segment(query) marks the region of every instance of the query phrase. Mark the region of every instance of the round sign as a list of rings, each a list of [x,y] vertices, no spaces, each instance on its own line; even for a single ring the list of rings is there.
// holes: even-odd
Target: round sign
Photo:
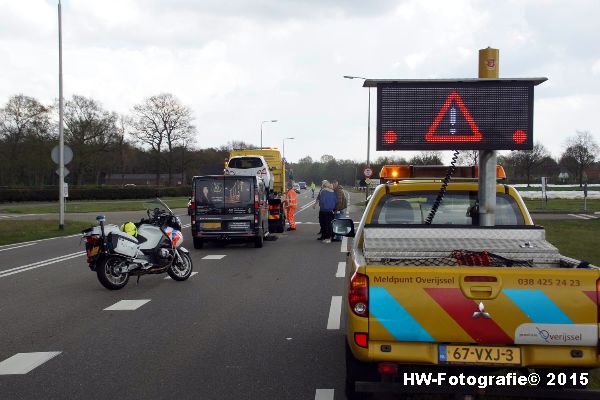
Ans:
[[[63,152],[64,159],[64,163],[65,165],[69,163],[72,159],[73,158],[73,154],[72,150],[68,145],[64,145],[64,154]],[[57,164],[59,163],[59,152],[60,150],[58,145],[52,149],[51,153],[51,157],[53,161]]]
[[[364,172],[364,176],[368,178],[372,177],[373,171],[370,167],[366,167],[363,172]]]

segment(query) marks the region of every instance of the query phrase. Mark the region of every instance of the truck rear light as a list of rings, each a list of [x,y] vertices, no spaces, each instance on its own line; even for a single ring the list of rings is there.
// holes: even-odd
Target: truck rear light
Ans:
[[[464,282],[497,282],[497,278],[493,276],[467,276],[464,278]]]
[[[396,375],[398,371],[398,365],[394,363],[384,362],[378,364],[378,372],[382,375]]]
[[[355,342],[359,347],[366,348],[368,347],[368,334],[366,333],[354,333],[354,340]]]
[[[368,298],[369,284],[367,275],[366,275],[355,272],[350,281],[350,288],[348,298],[350,307],[355,314],[362,317],[368,317]]]
[[[600,278],[599,278],[596,283],[596,297],[597,309],[597,313],[598,323],[600,323]],[[598,352],[600,355],[600,342],[598,348]]]

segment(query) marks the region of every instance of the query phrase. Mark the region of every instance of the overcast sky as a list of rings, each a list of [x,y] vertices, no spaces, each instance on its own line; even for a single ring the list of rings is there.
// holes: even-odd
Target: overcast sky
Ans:
[[[77,94],[91,97],[101,102],[105,109],[125,114],[149,96],[169,91],[194,111],[197,147],[215,147],[236,139],[259,145],[261,120],[276,119],[280,122],[263,124],[263,144],[281,148],[283,137],[295,137],[286,143],[286,158],[292,162],[307,155],[316,158],[328,153],[340,159],[366,160],[367,92],[360,80],[342,79],[343,75],[396,79],[477,78],[478,50],[489,46],[500,49],[500,78],[546,77],[550,80],[536,88],[534,136],[556,156],[563,151],[565,140],[579,130],[589,130],[600,143],[600,0],[429,1],[365,0],[63,0],[63,63],[65,99]],[[0,0],[0,48],[2,63],[0,78],[0,104],[5,104],[10,95],[22,93],[51,105],[58,96],[58,47],[57,0]],[[385,154],[375,151],[375,136],[372,128],[371,159]],[[375,128],[375,107],[372,120]]]

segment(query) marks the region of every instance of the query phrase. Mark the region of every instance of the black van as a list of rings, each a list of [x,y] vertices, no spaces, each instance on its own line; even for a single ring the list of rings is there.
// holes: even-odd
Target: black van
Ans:
[[[192,186],[191,219],[191,226],[194,248],[198,249],[203,247],[204,242],[211,240],[219,240],[242,239],[252,240],[257,248],[263,247],[264,235],[268,232],[268,210],[267,195],[264,183],[261,178],[254,176],[210,175],[206,176],[194,176]]]

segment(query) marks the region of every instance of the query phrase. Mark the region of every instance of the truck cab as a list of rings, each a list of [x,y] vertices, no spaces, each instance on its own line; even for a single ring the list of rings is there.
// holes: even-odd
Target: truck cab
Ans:
[[[255,247],[263,247],[264,236],[268,233],[268,210],[267,195],[265,185],[261,178],[254,176],[211,175],[207,176],[195,176],[192,183],[191,216],[191,226],[194,248],[202,248],[205,242],[212,241],[246,240],[254,242]]]
[[[535,369],[543,378],[553,371],[583,371],[600,366],[599,322],[600,268],[562,255],[545,237],[544,228],[534,224],[520,195],[513,187],[499,183],[496,187],[495,227],[479,227],[477,169],[470,167],[457,169],[455,181],[444,186],[445,167],[390,166],[381,170],[381,181],[369,201],[356,231],[351,219],[334,220],[334,233],[355,237],[346,262],[347,289],[345,310],[346,330],[346,392],[349,399],[362,398],[362,391],[375,391],[384,382],[401,382],[402,373],[419,368],[430,371],[457,371],[469,367],[482,375],[505,369]],[[504,173],[497,168],[497,176]]]

